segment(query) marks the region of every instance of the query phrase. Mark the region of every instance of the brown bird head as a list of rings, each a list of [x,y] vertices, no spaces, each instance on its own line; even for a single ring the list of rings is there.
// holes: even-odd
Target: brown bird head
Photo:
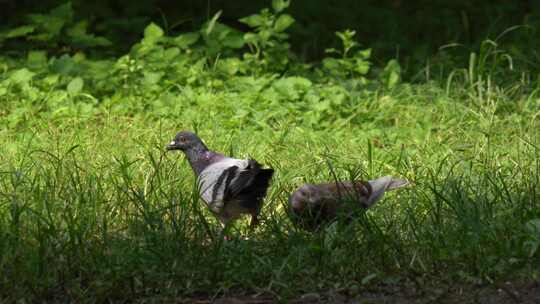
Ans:
[[[311,208],[314,204],[318,204],[320,200],[320,194],[318,189],[314,185],[310,184],[305,184],[294,192],[289,198],[289,205],[293,213],[297,214],[301,214],[307,208]]]
[[[295,191],[289,198],[290,217],[299,226],[309,230],[317,230],[321,225],[323,223],[334,217],[335,207],[335,203],[333,199],[329,200],[325,192],[315,185],[311,184],[305,184]]]

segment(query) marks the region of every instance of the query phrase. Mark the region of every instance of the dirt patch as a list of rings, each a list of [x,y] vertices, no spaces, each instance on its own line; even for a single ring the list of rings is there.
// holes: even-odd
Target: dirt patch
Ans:
[[[350,296],[338,292],[316,293],[307,293],[292,299],[281,301],[287,303],[307,304],[314,303],[359,304],[425,304],[429,303],[464,304],[510,304],[514,303],[533,304],[540,304],[540,286],[539,282],[529,283],[516,283],[506,282],[492,285],[464,285],[448,286],[419,290],[412,290],[408,288],[381,286],[374,291],[365,292],[358,296]],[[208,303],[223,304],[263,304],[280,302],[277,298],[262,295],[254,296],[234,296],[211,299],[206,298],[170,299],[170,303],[187,303],[204,304]]]

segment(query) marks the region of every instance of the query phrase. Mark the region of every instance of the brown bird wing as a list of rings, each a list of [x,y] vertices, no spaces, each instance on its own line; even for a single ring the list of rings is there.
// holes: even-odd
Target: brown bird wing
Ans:
[[[329,201],[332,197],[337,202],[351,201],[358,202],[361,207],[367,208],[367,202],[372,193],[372,188],[370,184],[365,181],[343,182],[334,182],[322,184],[320,185],[322,190],[326,192],[325,196],[329,197]]]

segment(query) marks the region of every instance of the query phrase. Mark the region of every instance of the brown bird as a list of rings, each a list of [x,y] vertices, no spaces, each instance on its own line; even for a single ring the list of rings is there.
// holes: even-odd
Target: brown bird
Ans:
[[[305,184],[295,191],[289,198],[289,205],[295,224],[307,230],[317,230],[325,224],[332,222],[341,215],[350,219],[359,208],[366,209],[372,206],[381,199],[386,191],[397,189],[408,185],[408,181],[403,179],[397,179],[390,176],[385,176],[374,180],[366,181],[342,182],[333,182],[318,184]]]

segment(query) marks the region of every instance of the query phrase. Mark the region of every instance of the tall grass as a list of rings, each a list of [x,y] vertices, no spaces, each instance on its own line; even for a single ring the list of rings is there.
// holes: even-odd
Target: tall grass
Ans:
[[[494,113],[507,99],[500,99],[478,111],[440,89],[420,86],[373,97],[371,110],[379,116],[368,126],[379,126],[376,130],[353,125],[344,129],[320,131],[285,125],[277,131],[269,128],[220,129],[220,121],[197,121],[201,135],[210,147],[240,157],[248,154],[277,170],[263,210],[263,224],[252,234],[248,234],[246,222],[238,223],[233,232],[234,240],[226,242],[217,237],[217,223],[198,199],[191,171],[182,155],[163,153],[163,147],[179,128],[193,128],[166,121],[150,127],[145,120],[116,119],[88,121],[83,119],[36,127],[29,138],[13,130],[2,133],[3,150],[0,172],[0,299],[98,301],[152,297],[217,296],[228,293],[263,293],[282,300],[303,293],[329,290],[353,295],[380,284],[399,284],[412,281],[420,286],[432,277],[469,282],[493,282],[503,278],[538,278],[539,255],[538,251],[539,237],[531,227],[540,216],[540,158],[537,115],[533,111],[523,112],[520,117]],[[287,195],[301,183],[333,180],[332,171],[343,180],[358,174],[366,178],[389,174],[411,179],[412,187],[393,193],[350,225],[332,224],[323,233],[311,234],[298,229],[289,221],[286,207]]]

